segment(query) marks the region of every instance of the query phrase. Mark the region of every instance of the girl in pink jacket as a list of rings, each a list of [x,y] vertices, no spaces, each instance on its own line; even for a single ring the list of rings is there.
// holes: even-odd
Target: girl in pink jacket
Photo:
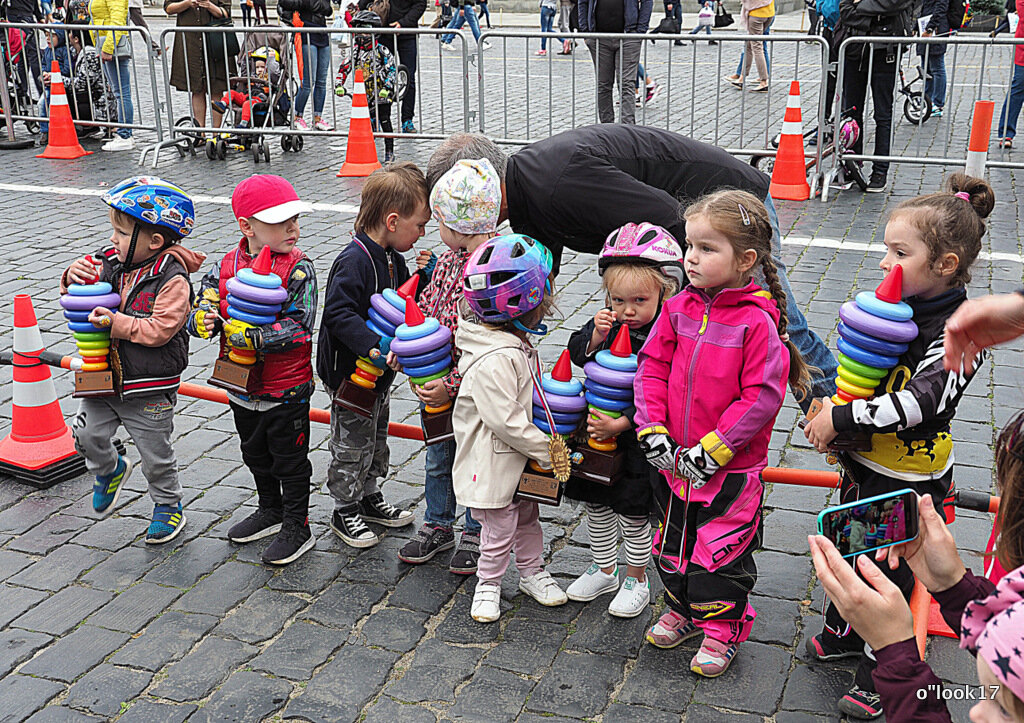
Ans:
[[[653,544],[669,608],[646,634],[651,644],[668,649],[702,632],[705,640],[691,662],[692,671],[713,678],[726,671],[740,643],[748,638],[756,614],[747,597],[757,578],[753,553],[760,544],[762,487],[760,472],[767,464],[769,436],[789,384],[802,389],[809,378],[807,368],[787,335],[786,302],[770,252],[772,229],[764,204],[750,193],[728,190],[705,197],[687,210],[685,270],[691,284],[666,302],[641,352],[635,385],[636,433],[649,461],[663,473],[654,498],[663,522]],[[763,269],[769,292],[751,282],[755,268]]]

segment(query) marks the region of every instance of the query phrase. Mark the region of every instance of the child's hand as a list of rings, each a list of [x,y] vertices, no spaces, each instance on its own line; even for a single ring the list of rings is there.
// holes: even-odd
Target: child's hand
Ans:
[[[637,438],[640,446],[650,464],[659,470],[674,473],[675,457],[678,446],[667,434],[655,432]]]
[[[587,432],[594,439],[599,441],[609,439],[616,435],[628,430],[631,426],[630,420],[627,416],[623,415],[617,418],[610,417],[604,413],[597,410],[591,410],[587,417]]]
[[[114,313],[110,310],[104,307],[97,307],[92,310],[88,318],[88,321],[96,326],[107,327],[111,326],[113,322]]]
[[[196,324],[196,329],[201,338],[205,339],[209,339],[216,333],[220,319],[216,311],[201,306],[196,312],[195,318]]]
[[[418,270],[424,270],[427,274],[431,274],[436,263],[436,256],[431,250],[421,250],[416,257],[416,265]]]
[[[605,340],[610,332],[612,327],[616,320],[616,313],[610,309],[605,308],[598,311],[594,318],[595,326],[595,334],[599,334],[601,343]]]
[[[98,264],[94,263],[91,256],[86,256],[74,261],[69,268],[67,273],[67,277],[70,282],[77,284],[89,284],[93,283],[98,279],[101,268]]]
[[[429,406],[436,407],[441,406],[449,402],[450,398],[442,379],[436,379],[428,382],[422,386],[412,385],[412,389],[421,402]]]
[[[397,372],[402,372],[402,367],[395,353],[389,351],[386,357],[386,365],[393,370]]]
[[[832,422],[832,410],[836,405],[826,396],[822,400],[822,408],[813,419],[809,421],[804,429],[805,435],[808,440],[815,448],[819,452],[823,453],[827,451],[829,445],[835,438],[837,434]]]

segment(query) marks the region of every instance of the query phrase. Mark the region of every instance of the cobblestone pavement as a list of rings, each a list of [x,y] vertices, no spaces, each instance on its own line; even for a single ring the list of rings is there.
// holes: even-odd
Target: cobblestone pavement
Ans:
[[[760,575],[752,598],[760,616],[731,669],[720,680],[700,680],[687,671],[694,644],[663,652],[643,643],[643,632],[661,610],[661,602],[633,621],[611,618],[603,602],[546,609],[518,594],[514,570],[503,582],[503,615],[499,624],[479,625],[468,617],[474,580],[447,573],[445,558],[416,568],[398,562],[396,552],[415,528],[388,532],[380,546],[356,553],[329,532],[330,498],[318,489],[310,506],[316,549],[282,571],[258,563],[267,541],[237,547],[226,540],[226,530],[255,507],[253,484],[241,461],[230,415],[224,406],[180,397],[174,434],[189,521],[178,542],[154,549],[141,541],[152,509],[141,474],[131,478],[117,513],[99,522],[90,511],[90,480],[83,477],[40,491],[0,479],[0,720],[67,721],[106,719],[144,721],[301,719],[319,721],[551,720],[654,721],[834,721],[834,701],[853,679],[850,665],[811,663],[803,651],[804,638],[820,630],[821,591],[814,586],[805,537],[830,496],[823,490],[776,485],[767,489],[764,549],[756,555]],[[55,352],[73,352],[56,303],[57,275],[72,259],[99,246],[108,232],[105,208],[96,197],[105,185],[139,171],[129,154],[99,154],[67,163],[41,161],[22,151],[4,153],[0,191],[0,294],[31,293],[46,345]],[[839,193],[830,203],[784,203],[779,207],[792,286],[813,328],[833,342],[838,305],[858,290],[877,285],[881,220],[899,201],[938,186],[940,169],[898,165],[884,194]],[[333,175],[344,157],[342,139],[311,141],[301,154],[277,154],[267,169],[290,177],[304,199],[330,205],[302,218],[302,246],[313,259],[322,282],[350,230],[361,183]],[[997,350],[969,389],[954,423],[959,485],[990,490],[993,432],[1024,404],[1024,344]],[[190,246],[215,257],[237,242],[227,199],[235,182],[255,169],[244,155],[219,163],[166,156],[158,172],[204,198]],[[1021,284],[1022,173],[995,170],[989,174],[999,199],[970,293],[1008,292]],[[569,255],[559,280],[561,320],[540,346],[549,365],[569,336],[602,305],[593,258]],[[565,585],[590,562],[580,510],[567,505],[542,510],[549,570]],[[412,440],[392,439],[392,468],[383,488],[390,501],[423,511],[423,447]],[[790,398],[774,426],[769,463],[802,468],[826,468],[796,428],[798,409]],[[949,639],[932,639],[928,658],[942,679],[959,685],[975,681],[974,662]],[[991,522],[985,515],[959,514],[952,528],[971,566],[978,570]],[[213,347],[194,341],[188,380],[205,382],[214,358]],[[407,385],[394,388],[393,420],[416,424],[416,406]],[[315,425],[312,456],[317,484],[325,480],[327,427]],[[424,164],[435,143],[402,139],[399,154]],[[64,413],[75,410],[68,374],[55,376]],[[11,386],[5,371],[0,396],[4,426],[9,426]],[[0,350],[13,343],[9,310],[0,323]],[[956,702],[953,719],[966,720],[967,704]],[[435,226],[423,246],[440,247]],[[327,397],[318,391],[313,406],[327,407]]]

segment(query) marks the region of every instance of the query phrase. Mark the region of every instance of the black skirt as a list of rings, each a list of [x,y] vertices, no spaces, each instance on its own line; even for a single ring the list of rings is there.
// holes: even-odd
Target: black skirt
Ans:
[[[611,485],[603,485],[573,476],[566,482],[565,496],[571,499],[605,506],[622,515],[637,517],[646,517],[650,513],[653,495],[653,486],[658,473],[647,461],[639,447],[631,431],[619,436],[618,440],[626,455],[620,477]]]

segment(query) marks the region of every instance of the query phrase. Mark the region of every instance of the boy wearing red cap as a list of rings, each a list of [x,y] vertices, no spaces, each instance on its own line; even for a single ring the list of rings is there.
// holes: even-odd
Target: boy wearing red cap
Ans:
[[[259,502],[258,510],[230,528],[228,536],[233,543],[245,543],[277,535],[261,558],[266,564],[283,565],[294,561],[316,544],[307,523],[312,467],[308,459],[310,396],[313,390],[312,337],[317,301],[317,287],[314,265],[296,245],[299,237],[298,215],[312,208],[300,200],[292,185],[279,175],[252,175],[238,184],[232,195],[232,207],[242,235],[239,245],[224,256],[202,280],[200,291],[187,325],[190,333],[207,340],[220,331],[220,357],[226,357],[232,348],[256,351],[256,363],[251,366],[245,394],[228,393],[241,444],[242,458],[254,476]],[[288,295],[274,321],[257,325],[229,317],[227,282],[250,266],[264,247],[270,250],[270,271],[281,279]]]

